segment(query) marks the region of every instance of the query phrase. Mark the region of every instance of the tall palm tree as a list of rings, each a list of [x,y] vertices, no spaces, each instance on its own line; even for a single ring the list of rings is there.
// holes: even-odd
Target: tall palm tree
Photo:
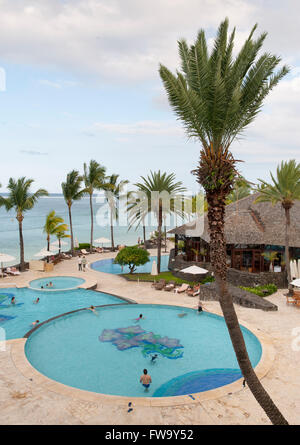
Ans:
[[[84,173],[83,178],[85,186],[85,190],[89,195],[90,206],[91,222],[90,248],[90,252],[92,252],[93,246],[93,235],[94,225],[93,204],[93,200],[92,202],[94,190],[106,189],[107,185],[105,182],[105,178],[106,168],[98,163],[94,160],[91,160],[88,167],[84,162]]]
[[[182,182],[175,182],[175,174],[160,173],[160,169],[157,173],[151,171],[147,178],[141,176],[142,182],[135,184],[138,190],[143,193],[146,198],[147,196],[147,208],[145,205],[145,201],[143,201],[143,208],[141,209],[140,202],[132,203],[128,206],[130,221],[130,227],[141,222],[146,215],[153,212],[156,217],[158,225],[157,250],[157,265],[158,273],[160,273],[161,261],[162,224],[163,224],[163,216],[171,213],[183,216],[183,211],[182,207],[176,205],[176,196],[187,190],[183,187]]]
[[[73,170],[67,174],[66,181],[61,184],[62,188],[63,195],[68,207],[69,217],[69,221],[71,237],[71,251],[73,257],[74,255],[74,238],[73,233],[72,216],[71,209],[73,202],[81,199],[85,193],[85,189],[81,189],[83,179],[77,170]]]
[[[10,177],[8,185],[9,194],[7,198],[1,197],[0,200],[0,206],[5,206],[7,211],[14,209],[16,213],[16,218],[18,222],[19,228],[20,256],[20,270],[25,271],[24,249],[23,228],[24,213],[27,211],[32,209],[38,200],[42,196],[47,196],[48,192],[44,189],[39,189],[34,193],[30,193],[30,188],[34,180],[32,179],[26,179],[26,177],[22,177],[16,180]]]
[[[201,145],[199,166],[193,171],[205,191],[208,204],[208,219],[210,234],[211,259],[220,303],[241,371],[252,393],[273,423],[286,424],[287,422],[262,386],[251,365],[242,333],[227,285],[226,244],[224,236],[224,220],[226,199],[234,187],[235,180],[238,175],[236,168],[237,161],[230,150],[231,144],[257,116],[268,93],[288,72],[288,68],[284,66],[276,71],[281,59],[269,53],[258,54],[267,35],[263,33],[257,39],[253,38],[257,25],[253,27],[248,37],[237,55],[233,57],[235,29],[228,35],[229,19],[225,19],[219,26],[212,50],[208,52],[205,31],[201,29],[194,44],[190,45],[184,40],[179,41],[179,53],[181,61],[181,70],[174,75],[164,66],[160,66],[160,75],[167,93],[169,101],[175,113],[182,122],[189,137],[198,139]]]
[[[111,246],[113,251],[115,247],[114,244],[114,235],[113,226],[114,220],[118,220],[119,216],[118,205],[123,194],[124,190],[124,186],[130,182],[127,180],[122,180],[118,182],[119,175],[113,174],[106,178],[106,185],[104,189],[107,202],[109,206],[110,210],[110,216],[111,238]]]
[[[68,230],[68,226],[64,223],[64,219],[58,215],[57,216],[54,210],[53,210],[49,212],[49,213],[46,217],[45,225],[44,226],[43,230],[47,235],[47,249],[49,252],[50,248],[50,237],[51,235],[55,235],[60,232],[64,232]]]
[[[293,206],[295,201],[300,199],[300,164],[297,164],[295,160],[291,160],[286,162],[282,161],[280,165],[277,166],[276,179],[270,171],[272,183],[267,183],[266,181],[259,179],[262,186],[259,191],[260,194],[254,202],[269,202],[273,205],[280,203],[285,213],[285,260],[289,290],[291,291],[291,275],[289,249],[290,225],[290,210]]]
[[[129,222],[133,217],[137,222],[137,220],[141,223],[143,232],[143,236],[144,244],[146,241],[146,221],[148,213],[148,197],[143,191],[138,189],[139,190],[130,191],[128,194],[127,210],[129,219]],[[132,228],[131,224],[128,225],[128,231]],[[139,226],[139,224],[136,224],[136,230]]]

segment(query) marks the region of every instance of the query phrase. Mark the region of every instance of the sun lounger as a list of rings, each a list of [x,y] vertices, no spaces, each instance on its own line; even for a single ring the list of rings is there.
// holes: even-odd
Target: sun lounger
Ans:
[[[6,269],[6,273],[14,276],[20,275],[20,272],[14,267],[7,267]]]
[[[165,291],[170,291],[174,289],[176,284],[175,281],[169,281],[169,282],[164,288]]]
[[[174,292],[178,293],[182,293],[186,291],[189,287],[189,285],[185,283],[183,283],[179,288],[175,289],[174,288]]]
[[[161,290],[165,287],[166,283],[167,282],[163,279],[162,278],[159,282],[154,285],[154,288],[157,290]]]
[[[81,249],[81,253],[84,255],[88,255],[90,253],[84,249]]]

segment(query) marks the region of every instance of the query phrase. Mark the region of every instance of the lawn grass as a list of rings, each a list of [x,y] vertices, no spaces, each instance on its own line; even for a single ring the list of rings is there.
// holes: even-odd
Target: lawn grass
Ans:
[[[186,283],[192,286],[193,286],[199,283],[196,281],[190,281],[175,277],[172,273],[171,271],[164,271],[166,272],[162,272],[156,276],[154,276],[149,273],[141,273],[125,274],[121,275],[123,276],[130,281],[140,281],[149,282],[158,281],[163,278],[166,282],[173,281],[177,284],[181,284]]]

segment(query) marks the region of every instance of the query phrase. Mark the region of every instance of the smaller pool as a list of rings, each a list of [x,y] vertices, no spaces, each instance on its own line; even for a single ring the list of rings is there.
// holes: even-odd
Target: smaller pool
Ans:
[[[81,278],[68,276],[52,276],[54,277],[49,277],[32,280],[29,284],[30,289],[46,291],[72,290],[77,288],[85,282],[85,280]]]
[[[123,269],[120,265],[114,263],[114,259],[107,259],[99,260],[91,264],[90,267],[95,270],[101,272],[113,274],[126,274],[130,272],[129,267],[124,265]],[[151,273],[153,261],[155,260],[157,263],[157,256],[149,256],[150,261],[144,265],[137,267],[135,273]],[[168,271],[169,255],[161,255],[161,272]]]

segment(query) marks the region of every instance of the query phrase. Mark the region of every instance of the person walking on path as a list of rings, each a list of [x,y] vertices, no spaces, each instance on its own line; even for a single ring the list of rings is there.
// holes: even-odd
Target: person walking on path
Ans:
[[[79,255],[78,262],[78,270],[81,271],[82,271],[82,260],[80,256]]]
[[[83,256],[82,261],[82,265],[84,273],[86,269],[86,267],[87,261],[85,256]]]

